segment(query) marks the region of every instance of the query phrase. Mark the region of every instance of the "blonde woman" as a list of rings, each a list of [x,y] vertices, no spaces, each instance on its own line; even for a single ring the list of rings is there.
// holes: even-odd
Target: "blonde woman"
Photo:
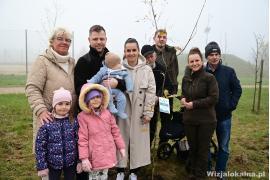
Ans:
[[[62,87],[70,91],[72,96],[72,105],[71,112],[74,112],[74,108],[76,103],[76,98],[74,86],[74,68],[75,62],[68,52],[71,44],[72,39],[72,34],[67,30],[63,28],[56,28],[53,32],[49,39],[49,46],[43,54],[39,55],[32,66],[32,68],[28,76],[26,85],[25,90],[28,101],[33,112],[33,136],[35,141],[37,132],[40,126],[47,122],[54,120],[51,113],[52,107],[53,92],[61,87]]]

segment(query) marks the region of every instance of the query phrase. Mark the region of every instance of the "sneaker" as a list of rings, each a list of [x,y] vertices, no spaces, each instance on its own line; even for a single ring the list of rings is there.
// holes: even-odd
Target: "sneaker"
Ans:
[[[117,173],[117,175],[116,180],[124,180],[125,175],[124,172],[119,172],[121,173]]]
[[[137,180],[137,175],[133,173],[132,172],[129,176],[129,180]]]

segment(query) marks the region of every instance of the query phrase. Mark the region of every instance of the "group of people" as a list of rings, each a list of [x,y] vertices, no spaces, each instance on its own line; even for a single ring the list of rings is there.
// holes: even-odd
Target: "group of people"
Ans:
[[[107,38],[105,29],[99,25],[95,25],[90,28],[88,40],[90,45],[90,51],[78,59],[77,64],[68,52],[72,39],[71,33],[63,28],[57,28],[50,37],[48,49],[36,59],[28,76],[26,86],[26,94],[33,113],[33,151],[36,157],[38,176],[51,179],[60,179],[62,172],[65,179],[108,179],[108,170],[115,166],[117,171],[116,180],[124,180],[128,168],[128,175],[131,180],[136,180],[139,169],[151,163],[150,148],[156,133],[157,123],[160,115],[161,127],[173,117],[169,114],[159,112],[158,97],[163,96],[165,90],[170,94],[178,94],[178,82],[177,78],[179,73],[176,51],[174,47],[167,45],[167,32],[163,29],[156,30],[154,37],[155,45],[144,45],[141,50],[138,41],[134,38],[128,38],[124,44],[124,56],[122,61],[119,56],[109,51],[106,47]],[[192,48],[188,55],[187,66],[182,81],[181,103],[185,110],[183,115],[185,131],[190,148],[189,157],[186,166],[189,178],[193,179],[206,177],[206,171],[212,169],[209,165],[209,146],[214,130],[216,130],[219,148],[216,166],[216,171],[225,171],[229,153],[229,146],[232,112],[236,107],[242,91],[240,84],[233,69],[229,67],[222,65],[220,48],[216,42],[210,42],[205,49],[205,56],[208,60],[206,66],[203,66],[203,58],[199,48]],[[173,99],[169,102],[172,113],[173,107]],[[160,139],[160,143],[166,141],[166,139]]]

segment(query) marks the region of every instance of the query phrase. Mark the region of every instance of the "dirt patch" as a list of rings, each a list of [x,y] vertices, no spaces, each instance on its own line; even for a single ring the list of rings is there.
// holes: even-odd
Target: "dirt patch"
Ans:
[[[12,65],[0,64],[0,74],[5,74],[3,75],[7,74],[22,75],[26,74],[26,65]],[[31,66],[32,65],[28,65],[28,72],[31,69],[29,69]]]

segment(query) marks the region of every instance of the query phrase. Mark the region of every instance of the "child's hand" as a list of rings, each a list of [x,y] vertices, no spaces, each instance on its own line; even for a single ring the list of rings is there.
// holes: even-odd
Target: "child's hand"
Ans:
[[[86,158],[87,159],[82,159],[82,170],[86,172],[90,172],[91,170],[91,165],[88,159]]]
[[[82,167],[82,163],[80,162],[81,163],[77,163],[77,165],[76,169],[78,174],[79,174],[83,171]]]
[[[48,176],[49,170],[47,169],[49,168],[38,171],[38,176],[42,177],[47,176]]]
[[[126,156],[125,151],[125,149],[120,149],[120,153],[122,158],[124,158]]]

